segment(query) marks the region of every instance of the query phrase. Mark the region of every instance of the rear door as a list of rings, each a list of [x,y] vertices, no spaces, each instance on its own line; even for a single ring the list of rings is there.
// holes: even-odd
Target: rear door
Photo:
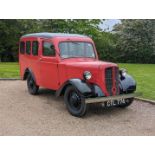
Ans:
[[[39,61],[40,63],[40,70],[41,86],[42,86],[46,88],[52,89],[55,90],[58,88],[59,81],[58,74],[58,60],[57,60],[55,48],[51,40],[46,39],[42,41],[42,50]]]

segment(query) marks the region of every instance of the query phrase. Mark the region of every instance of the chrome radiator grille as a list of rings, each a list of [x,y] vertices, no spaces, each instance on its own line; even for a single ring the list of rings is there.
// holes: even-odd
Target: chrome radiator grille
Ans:
[[[107,68],[105,71],[105,78],[106,84],[106,88],[110,96],[112,95],[113,79],[112,81],[112,68]]]
[[[116,95],[120,94],[119,93],[119,71],[118,67],[115,67],[115,83],[116,91]]]
[[[105,76],[106,88],[110,96],[114,95],[118,95],[119,93],[119,71],[117,67],[108,67],[110,68],[106,68],[105,71]]]

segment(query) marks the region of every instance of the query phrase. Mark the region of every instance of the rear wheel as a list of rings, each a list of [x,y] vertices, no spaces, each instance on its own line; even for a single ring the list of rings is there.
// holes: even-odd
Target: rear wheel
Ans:
[[[27,84],[28,90],[30,94],[35,95],[38,93],[39,86],[37,86],[31,74],[29,74],[27,80]]]
[[[125,108],[129,106],[133,103],[134,99],[135,98],[127,98],[126,100],[125,98],[125,103],[123,103],[117,107]]]
[[[80,117],[84,116],[86,113],[87,106],[86,106],[84,97],[82,97],[80,93],[72,86],[69,86],[66,90],[64,95],[64,99],[66,106],[68,110],[73,116]]]

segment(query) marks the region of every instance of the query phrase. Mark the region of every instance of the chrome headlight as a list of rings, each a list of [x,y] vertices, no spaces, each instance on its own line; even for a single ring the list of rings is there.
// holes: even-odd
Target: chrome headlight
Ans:
[[[125,77],[127,73],[127,70],[123,68],[119,70],[121,71],[120,72],[121,76]]]
[[[91,72],[87,71],[86,70],[83,74],[84,79],[86,80],[90,80],[92,76]]]

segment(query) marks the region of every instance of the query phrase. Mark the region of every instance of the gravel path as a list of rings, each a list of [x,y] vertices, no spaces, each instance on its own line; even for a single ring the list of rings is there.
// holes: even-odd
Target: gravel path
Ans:
[[[125,109],[116,108],[102,109],[93,105],[84,118],[76,118],[70,115],[67,111],[63,103],[63,98],[55,98],[54,92],[45,89],[41,89],[39,95],[35,96],[29,95],[27,89],[25,81],[0,81],[0,135],[64,135],[155,135],[155,106],[144,102],[136,101],[129,107]]]

